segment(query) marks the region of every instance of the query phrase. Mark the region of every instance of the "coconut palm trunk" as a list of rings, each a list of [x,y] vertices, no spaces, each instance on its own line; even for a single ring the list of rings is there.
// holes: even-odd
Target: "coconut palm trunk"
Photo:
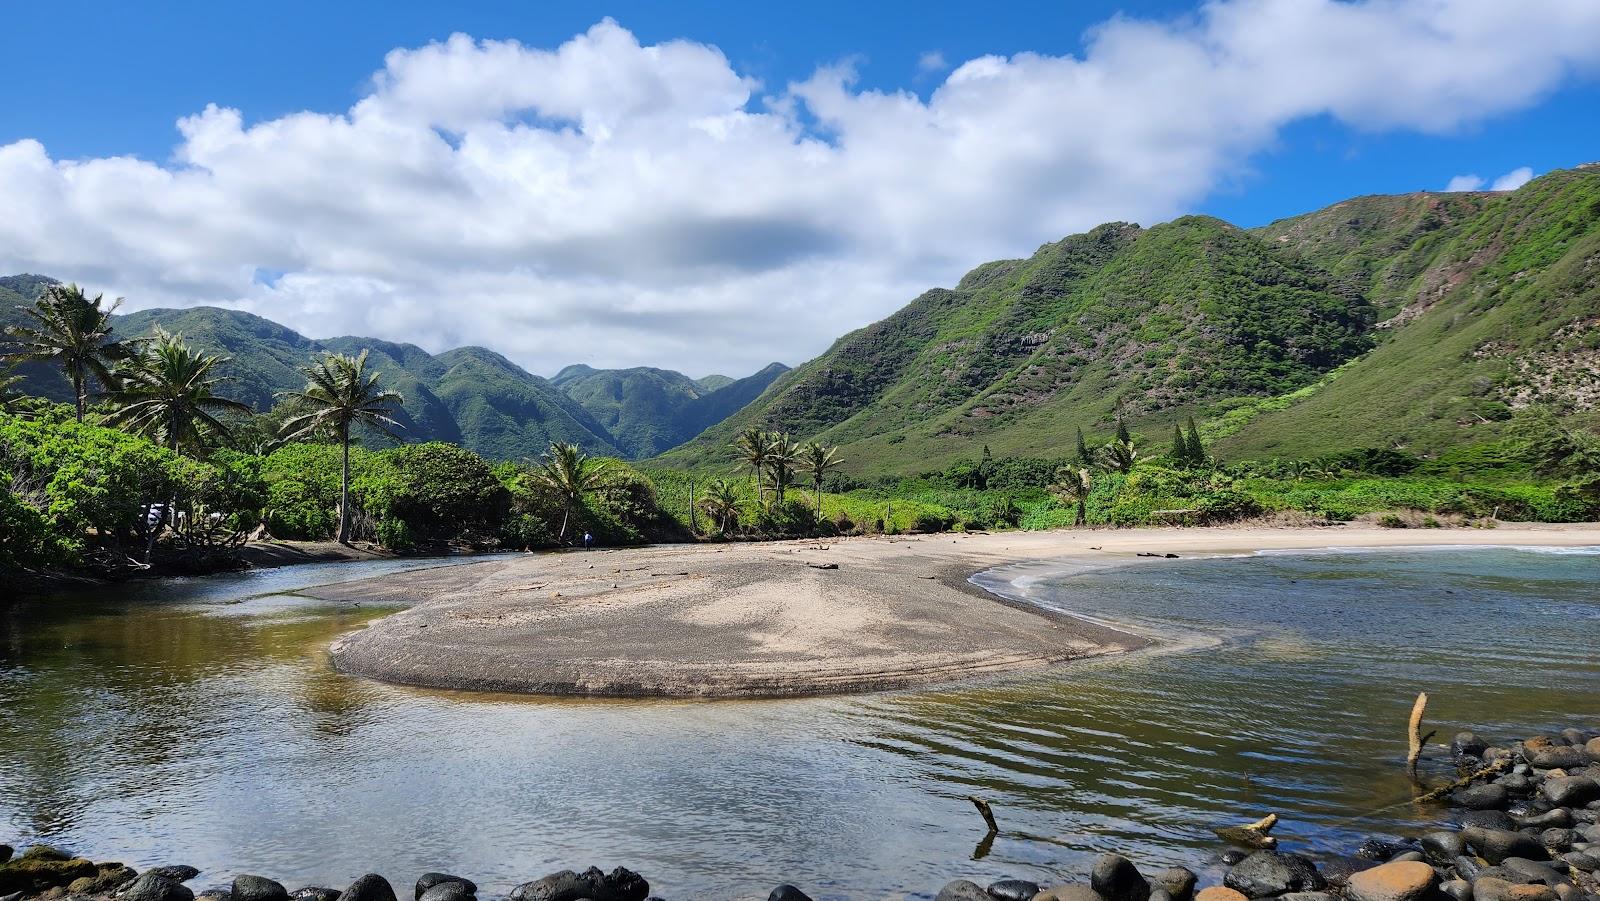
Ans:
[[[336,540],[341,544],[349,544],[349,488],[350,480],[349,429],[347,425],[340,428],[341,454],[341,490],[339,510],[339,527]]]

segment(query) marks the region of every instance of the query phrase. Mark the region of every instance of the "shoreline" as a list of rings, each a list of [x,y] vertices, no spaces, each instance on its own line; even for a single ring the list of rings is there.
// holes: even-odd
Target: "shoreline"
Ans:
[[[343,583],[310,592],[321,599],[406,607],[336,640],[329,649],[336,670],[387,682],[433,689],[564,696],[699,698],[776,698],[891,690],[1033,671],[1073,660],[1149,647],[1149,637],[984,589],[972,577],[1008,565],[1045,561],[1121,566],[1168,553],[1184,557],[1321,549],[1469,546],[1600,547],[1600,524],[1578,524],[1475,530],[1403,530],[1372,528],[1183,528],[939,534],[711,545],[679,545],[532,555]]]

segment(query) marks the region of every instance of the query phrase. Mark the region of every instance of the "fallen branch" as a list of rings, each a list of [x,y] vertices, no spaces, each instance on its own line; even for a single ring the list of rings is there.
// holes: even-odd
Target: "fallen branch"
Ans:
[[[1444,786],[1429,791],[1416,797],[1415,801],[1422,802],[1433,801],[1459,789],[1464,788],[1476,780],[1497,774],[1506,768],[1511,762],[1511,758],[1503,757],[1479,769]]]
[[[806,566],[813,568],[827,570],[835,570],[839,569],[839,564],[830,562],[828,563],[817,563],[807,562]]]

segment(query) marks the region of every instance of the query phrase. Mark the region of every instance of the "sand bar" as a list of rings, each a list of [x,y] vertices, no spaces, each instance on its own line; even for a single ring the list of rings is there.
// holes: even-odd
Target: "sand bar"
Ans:
[[[631,697],[774,697],[883,690],[1036,669],[1073,659],[1139,648],[1144,638],[999,598],[968,583],[968,576],[998,566],[1046,559],[1112,565],[1137,563],[1139,552],[1193,555],[1301,548],[1454,545],[1600,546],[1600,524],[1441,530],[1401,530],[1343,527],[1301,529],[1245,528],[1097,530],[874,537],[788,542],[658,546],[645,548],[529,554],[326,586],[307,592],[328,600],[407,605],[405,609],[337,640],[330,650],[338,670],[398,684],[475,691]]]

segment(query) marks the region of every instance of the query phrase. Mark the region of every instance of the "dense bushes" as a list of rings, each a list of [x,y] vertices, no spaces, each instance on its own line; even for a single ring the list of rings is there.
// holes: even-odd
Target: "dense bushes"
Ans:
[[[380,544],[400,550],[409,550],[420,544],[454,540],[480,545],[494,542],[510,509],[510,492],[482,458],[468,449],[436,442],[395,447],[377,454],[379,465],[366,467],[361,477],[353,481],[352,490],[359,498],[360,507],[373,522]]]

